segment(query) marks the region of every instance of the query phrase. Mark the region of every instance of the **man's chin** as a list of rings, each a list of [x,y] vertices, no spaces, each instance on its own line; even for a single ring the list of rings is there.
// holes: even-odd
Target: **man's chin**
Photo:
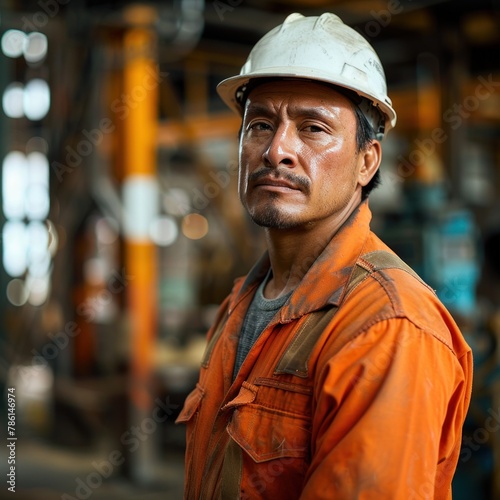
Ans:
[[[271,207],[270,209],[250,214],[251,219],[259,226],[271,229],[284,230],[294,229],[300,227],[302,224],[297,221],[288,214],[286,214],[281,211]]]

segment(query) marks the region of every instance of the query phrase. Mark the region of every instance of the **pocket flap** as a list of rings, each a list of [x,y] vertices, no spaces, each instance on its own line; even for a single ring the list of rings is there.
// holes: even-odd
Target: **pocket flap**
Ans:
[[[304,457],[308,455],[311,432],[309,419],[279,411],[250,404],[236,408],[227,429],[232,439],[258,463],[279,458],[291,458]]]
[[[239,392],[237,396],[232,400],[222,407],[222,410],[226,410],[235,407],[251,403],[255,400],[257,393],[257,387],[247,382],[243,382]]]
[[[183,408],[176,419],[175,423],[185,423],[189,421],[198,409],[202,399],[206,391],[197,383],[195,388],[187,397],[184,404]]]

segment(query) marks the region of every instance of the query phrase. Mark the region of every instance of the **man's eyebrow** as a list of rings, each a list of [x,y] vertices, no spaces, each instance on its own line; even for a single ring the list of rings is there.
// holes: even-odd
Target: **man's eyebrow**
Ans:
[[[310,118],[321,120],[331,120],[337,118],[337,113],[331,111],[324,107],[295,106],[290,108],[289,109],[289,114],[291,118],[301,117],[305,117]]]
[[[274,114],[271,109],[267,106],[259,103],[255,103],[255,104],[250,103],[247,108],[245,112],[245,119],[246,117],[263,116],[268,117]]]
[[[304,117],[321,120],[333,120],[337,119],[337,113],[331,111],[326,108],[322,107],[298,106],[293,106],[288,109],[288,112],[291,118]],[[245,113],[245,118],[252,118],[256,116],[260,116],[269,117],[274,116],[275,112],[267,106],[263,104],[257,103],[254,104],[250,103]]]

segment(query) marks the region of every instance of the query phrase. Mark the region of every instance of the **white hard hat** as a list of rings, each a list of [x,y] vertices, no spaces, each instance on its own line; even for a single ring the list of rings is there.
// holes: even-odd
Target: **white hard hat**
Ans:
[[[217,87],[217,91],[224,102],[232,109],[241,114],[242,110],[241,98],[249,81],[264,78],[299,78],[329,83],[352,91],[370,101],[371,105],[367,106],[365,100],[360,107],[364,114],[371,118],[379,110],[383,118],[375,128],[379,138],[396,124],[396,115],[388,95],[384,70],[376,53],[370,44],[353,29],[345,25],[339,17],[330,13],[325,13],[320,16],[305,17],[297,12],[288,16],[283,23],[270,31],[256,43],[239,75],[223,80]],[[373,119],[368,120],[373,124]]]

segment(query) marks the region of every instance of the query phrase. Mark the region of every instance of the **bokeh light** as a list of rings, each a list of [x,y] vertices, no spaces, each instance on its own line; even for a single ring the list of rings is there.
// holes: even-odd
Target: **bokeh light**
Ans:
[[[22,55],[25,45],[27,39],[26,34],[22,31],[14,29],[8,29],[3,35],[1,39],[1,49],[4,55],[12,58],[16,58]]]
[[[169,216],[163,216],[157,218],[152,222],[150,230],[150,236],[154,243],[161,246],[168,246],[172,244],[176,241],[179,232],[177,224],[174,218]]]
[[[48,49],[48,42],[47,37],[43,33],[37,32],[31,32],[25,39],[24,47],[23,48],[24,56],[27,62],[32,64],[37,63],[41,61],[46,57]]]
[[[22,83],[18,82],[12,82],[6,87],[2,96],[2,108],[6,116],[10,118],[20,118],[24,116],[24,87]]]
[[[50,109],[50,90],[46,81],[39,78],[34,78],[27,83],[24,90],[23,102],[24,110],[24,114],[31,120],[35,121],[43,119]]]
[[[209,227],[207,219],[203,215],[192,213],[185,216],[182,221],[182,232],[187,238],[195,240],[203,238],[208,232]]]

